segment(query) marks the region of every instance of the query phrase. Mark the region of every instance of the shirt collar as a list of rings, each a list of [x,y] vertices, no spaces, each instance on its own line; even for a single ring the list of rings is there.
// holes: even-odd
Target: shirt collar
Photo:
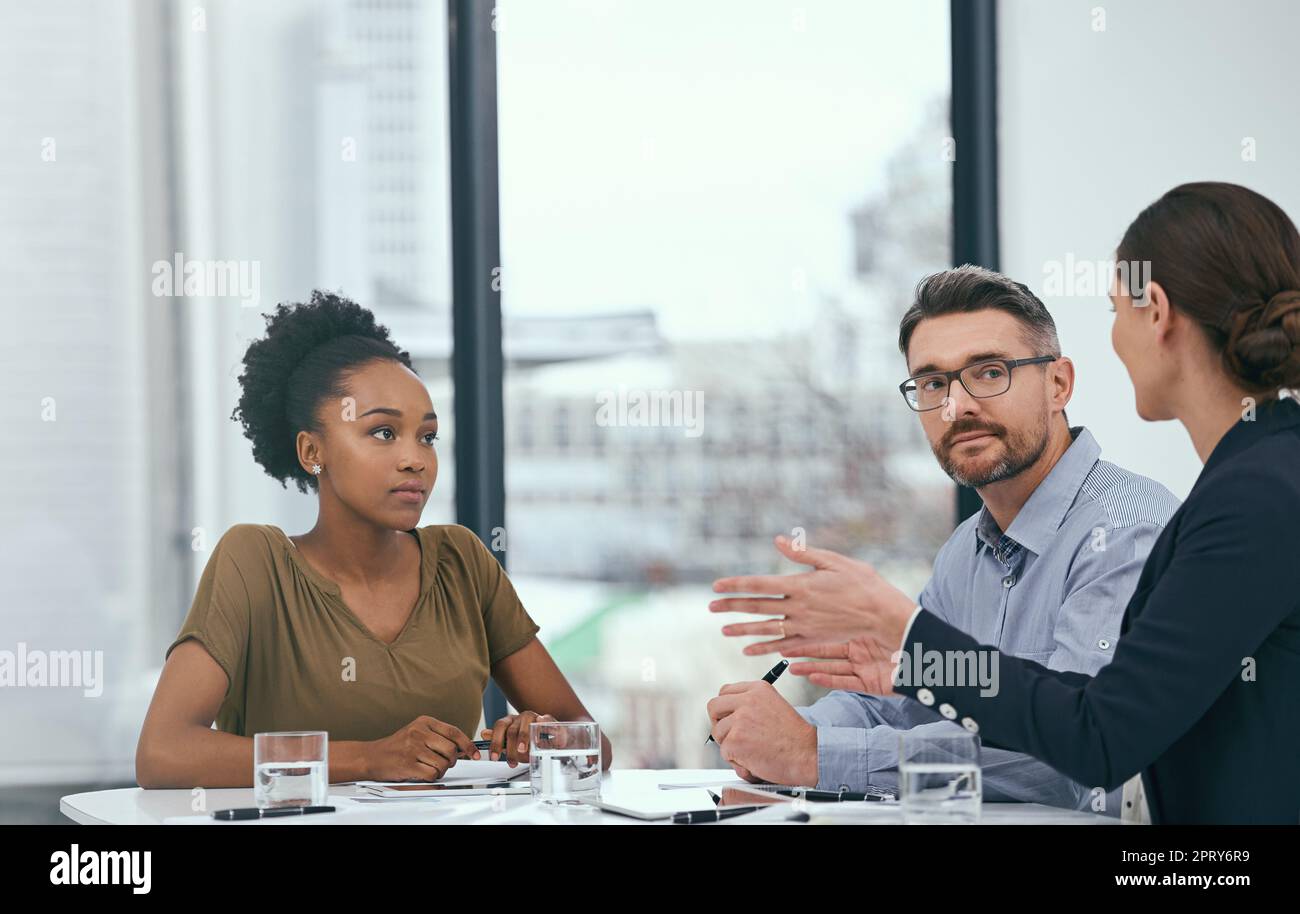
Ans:
[[[1213,449],[1206,462],[1201,475],[1219,463],[1242,451],[1263,437],[1300,424],[1300,403],[1290,397],[1264,401],[1257,405],[1253,414],[1245,415],[1229,428]]]
[[[986,507],[982,507],[976,527],[976,549],[983,542],[996,550],[998,543],[1003,537],[1023,546],[1037,555],[1041,555],[1050,539],[1060,526],[1075,500],[1084,481],[1098,460],[1101,450],[1091,433],[1082,425],[1070,429],[1073,441],[1021,508],[1004,536]]]

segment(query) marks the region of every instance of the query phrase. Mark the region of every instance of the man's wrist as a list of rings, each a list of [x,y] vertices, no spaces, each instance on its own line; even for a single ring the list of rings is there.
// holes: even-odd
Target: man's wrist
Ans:
[[[794,773],[793,782],[795,786],[817,786],[819,776],[818,727],[804,720],[804,726],[801,743],[802,751],[798,754],[799,762]]]
[[[854,726],[817,726],[817,768],[815,780],[809,782],[817,788],[833,790],[840,789],[860,790],[869,780],[868,735],[870,730]]]

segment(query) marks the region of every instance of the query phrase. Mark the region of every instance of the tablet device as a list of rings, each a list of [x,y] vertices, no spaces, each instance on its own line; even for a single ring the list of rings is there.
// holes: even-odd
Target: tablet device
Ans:
[[[668,820],[679,811],[675,810],[646,811],[624,807],[597,799],[583,800],[584,805],[588,805],[603,811],[636,819],[647,821]]]
[[[720,798],[715,802],[719,809],[732,806],[753,806],[791,804],[794,798],[789,796],[758,789],[756,785],[747,785],[741,786],[723,786],[719,792]]]

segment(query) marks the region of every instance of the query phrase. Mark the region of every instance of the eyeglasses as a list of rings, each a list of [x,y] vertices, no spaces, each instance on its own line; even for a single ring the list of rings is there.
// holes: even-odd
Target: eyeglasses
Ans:
[[[982,360],[958,370],[928,372],[909,378],[899,385],[899,389],[910,407],[915,411],[927,411],[941,407],[947,401],[951,383],[955,378],[973,398],[987,398],[1001,395],[1009,390],[1012,370],[1019,366],[1056,361],[1057,357],[1049,355],[1015,360],[1001,359]]]

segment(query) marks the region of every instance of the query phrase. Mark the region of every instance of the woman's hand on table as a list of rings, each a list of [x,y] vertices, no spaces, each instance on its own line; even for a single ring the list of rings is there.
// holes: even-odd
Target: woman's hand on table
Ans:
[[[518,764],[530,762],[530,725],[535,722],[541,723],[556,722],[556,718],[549,714],[539,714],[533,711],[525,711],[500,718],[492,728],[481,730],[481,738],[490,738],[491,742],[488,752],[488,759],[507,761],[512,768]],[[562,739],[563,735],[562,731],[557,735]]]
[[[426,715],[422,715],[389,736],[369,743],[367,754],[367,779],[385,781],[417,780],[430,781],[439,779],[453,766],[458,758],[479,758],[480,754],[466,734],[454,725]]]

